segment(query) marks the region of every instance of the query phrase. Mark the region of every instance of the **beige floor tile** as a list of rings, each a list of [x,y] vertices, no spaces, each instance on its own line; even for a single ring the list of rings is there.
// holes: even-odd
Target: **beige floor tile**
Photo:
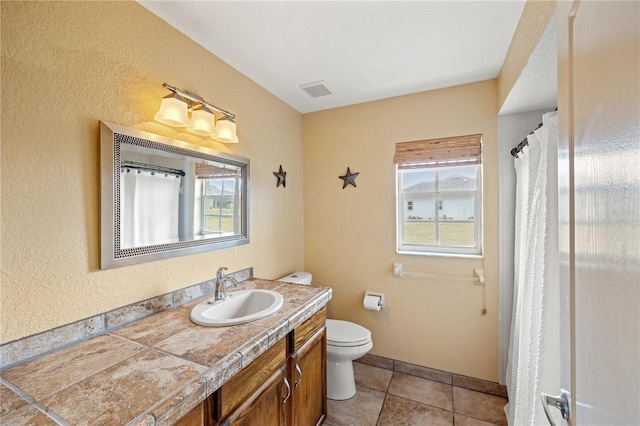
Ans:
[[[360,363],[353,363],[355,382],[357,386],[364,386],[376,390],[386,392],[392,377],[392,371]]]
[[[507,424],[506,417],[504,410],[504,406],[507,402],[507,399],[495,396],[457,387],[453,387],[453,405],[455,413],[464,415],[495,424],[502,425]]]
[[[388,393],[421,403],[433,406],[447,410],[453,411],[453,403],[451,386],[446,384],[397,372],[393,374]]]
[[[407,425],[412,425],[449,426],[453,426],[453,413],[448,411],[391,395],[388,395],[385,401],[378,425],[381,426]]]
[[[328,406],[327,408],[328,414],[326,426],[376,426],[386,393],[363,387],[357,386],[357,392],[355,396],[349,400],[339,401],[327,399]]]
[[[470,417],[459,414],[454,414],[454,422],[455,426],[494,426],[494,424]]]
[[[504,409],[507,399],[500,396],[496,384],[462,376],[453,376],[453,382],[463,385],[479,389],[475,390],[440,382],[444,378],[438,377],[433,380],[397,371],[393,372],[366,362],[354,362],[354,371],[358,393],[355,398],[345,401],[335,401],[329,400],[327,426],[340,426],[344,425],[365,426],[411,425],[486,426],[507,425]],[[377,422],[375,414],[379,414]]]

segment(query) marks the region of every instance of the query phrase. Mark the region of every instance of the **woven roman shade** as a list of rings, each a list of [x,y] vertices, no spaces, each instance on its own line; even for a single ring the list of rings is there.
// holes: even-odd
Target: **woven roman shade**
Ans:
[[[231,177],[236,177],[236,171],[222,167],[214,166],[216,165],[197,163],[196,166],[196,177],[199,179],[209,179]]]
[[[397,143],[395,153],[395,161],[399,169],[408,169],[422,167],[444,167],[458,165],[472,165],[481,163],[481,156],[482,134],[471,135],[443,138],[431,139],[418,141]]]

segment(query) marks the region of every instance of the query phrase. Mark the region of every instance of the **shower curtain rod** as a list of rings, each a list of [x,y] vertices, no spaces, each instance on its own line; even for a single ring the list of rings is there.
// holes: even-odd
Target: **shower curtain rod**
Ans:
[[[121,169],[136,169],[140,170],[149,171],[153,173],[158,172],[166,174],[172,174],[178,176],[185,176],[185,172],[181,170],[167,167],[150,164],[143,163],[132,161],[126,161],[121,164]]]
[[[515,147],[510,152],[513,157],[518,158],[518,154],[521,153],[525,146],[528,146],[528,140],[527,142],[528,135],[534,134],[534,132],[543,126],[543,123],[541,123],[532,131]]]
[[[536,128],[527,135],[517,146],[513,148],[510,152],[513,157],[518,158],[518,154],[522,152],[523,148],[528,145],[528,141],[527,139],[528,135],[534,134],[535,131],[539,129],[543,126],[543,123],[540,123]],[[554,110],[554,112],[558,110],[557,106]]]

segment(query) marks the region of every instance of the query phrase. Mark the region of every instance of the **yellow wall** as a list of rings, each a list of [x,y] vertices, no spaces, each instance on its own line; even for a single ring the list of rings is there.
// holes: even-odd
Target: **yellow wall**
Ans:
[[[504,67],[500,79],[309,114],[304,117],[134,2],[1,2],[2,67],[1,145],[1,343],[16,339],[212,278],[217,267],[228,266],[232,271],[254,265],[256,277],[275,278],[302,267],[314,274],[314,283],[334,287],[334,297],[329,306],[331,316],[356,321],[373,331],[375,354],[490,380],[497,380],[498,326],[498,254],[497,111],[524,65],[518,54]],[[196,143],[202,139],[152,122],[161,98],[169,92],[162,88],[163,81],[197,94],[237,114],[240,145],[211,144],[213,148],[251,158],[251,244],[243,246],[100,272],[99,161],[99,119]],[[484,260],[400,255],[395,253],[395,169],[392,158],[396,142],[475,133],[484,134]],[[386,292],[388,308],[377,313],[362,310],[361,300],[365,289]],[[471,275],[474,268],[486,269],[487,287],[453,279],[433,278],[416,273]],[[340,188],[347,166],[359,174],[356,187]],[[287,172],[287,188],[276,188],[273,173],[281,163]],[[407,273],[403,280],[391,277],[391,262],[403,262]],[[489,314],[480,315],[485,305]]]
[[[523,10],[520,20],[513,37],[498,78],[498,105],[501,107],[526,66],[530,56],[537,45],[556,9],[556,0],[528,0]]]
[[[334,291],[329,307],[329,317],[353,321],[371,329],[375,346],[371,353],[452,372],[497,381],[498,369],[498,219],[497,86],[495,80],[466,85],[304,115],[304,178],[305,268],[314,275],[314,283],[331,286]],[[401,255],[395,252],[395,176],[394,151],[396,142],[470,134],[483,133],[484,239],[484,259],[472,259]],[[361,305],[365,290],[385,292],[388,306],[380,312],[365,311]],[[486,272],[486,288],[469,281],[422,275],[416,273],[465,275],[472,278],[474,268],[484,268]],[[337,178],[348,168],[361,174],[355,179],[357,187],[342,188],[343,181]],[[392,278],[392,262],[402,262],[407,273],[403,279]],[[485,296],[488,313],[482,317]]]
[[[236,270],[254,265],[256,277],[275,278],[303,266],[302,143],[302,116],[136,3],[132,2],[1,2],[2,67],[1,144],[2,191],[1,196],[1,339],[3,343],[212,278],[220,265]],[[244,246],[105,271],[99,271],[100,228],[99,205],[99,119],[196,143],[203,140],[152,122],[162,97],[169,93],[162,85],[163,81],[194,93],[236,114],[241,144],[212,147],[251,158],[251,243]],[[274,174],[280,164],[287,172],[287,189],[277,188]]]

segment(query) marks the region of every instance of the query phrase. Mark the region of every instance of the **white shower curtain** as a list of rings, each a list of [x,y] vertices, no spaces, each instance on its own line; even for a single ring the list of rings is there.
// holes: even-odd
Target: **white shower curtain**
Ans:
[[[173,175],[166,176],[162,173],[151,174],[150,172],[133,170],[121,174],[120,186],[121,190],[121,248],[129,248],[178,241],[179,196],[180,180]]]
[[[523,149],[524,156],[514,160],[517,175],[516,196],[515,265],[514,296],[510,343],[506,378],[509,400],[505,410],[510,425],[543,425],[548,424],[540,399],[541,392],[557,394],[560,388],[559,291],[557,183],[557,154],[558,138],[557,111],[543,115],[543,126],[527,137],[529,146]]]

